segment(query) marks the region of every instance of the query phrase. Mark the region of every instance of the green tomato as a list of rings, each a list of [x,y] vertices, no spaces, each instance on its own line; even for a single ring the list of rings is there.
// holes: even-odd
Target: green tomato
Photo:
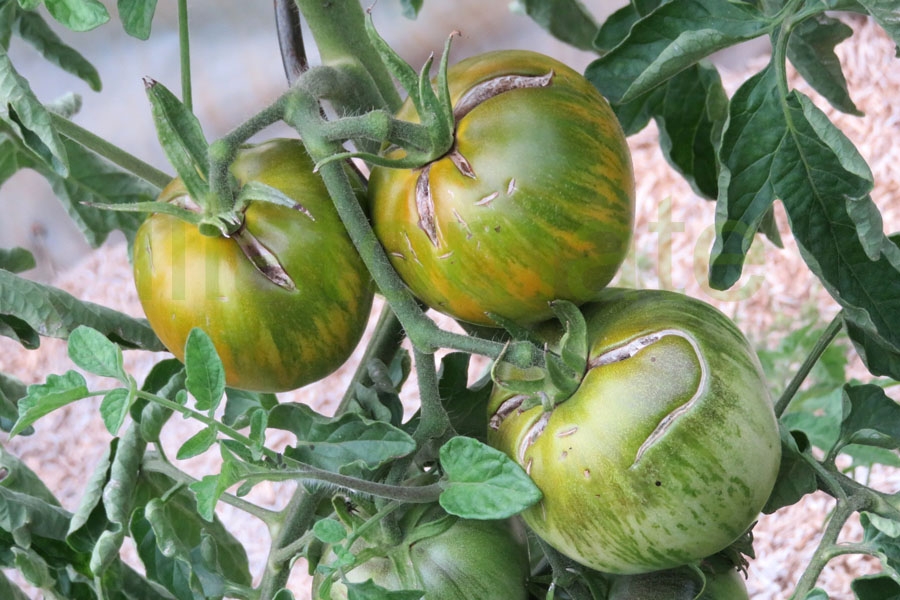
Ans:
[[[705,584],[701,583],[700,574],[686,567],[637,575],[622,575],[613,578],[607,600],[749,600],[749,595],[742,574],[735,568],[713,572],[704,570]]]
[[[374,230],[398,273],[414,294],[431,308],[470,323],[496,326],[489,313],[525,325],[552,317],[548,302],[561,298],[579,304],[594,299],[614,276],[627,253],[632,233],[634,214],[634,182],[630,154],[622,129],[608,103],[584,77],[558,61],[531,51],[498,51],[466,59],[448,70],[449,86],[456,117],[455,146],[449,154],[418,170],[374,168],[368,185]],[[416,120],[415,110],[408,101],[397,116],[402,120]]]
[[[313,163],[298,140],[274,140],[241,150],[230,169],[240,184],[255,180],[277,189],[298,203],[298,209],[263,201],[251,201],[245,212],[243,228],[276,259],[295,285],[293,290],[277,284],[256,267],[236,238],[203,236],[196,227],[169,215],[153,214],[139,227],[134,244],[134,277],[139,298],[149,323],[164,345],[182,361],[186,339],[192,328],[201,328],[210,336],[225,367],[227,385],[252,391],[279,392],[297,388],[326,376],[342,364],[356,347],[367,324],[374,292],[373,283],[342,224],[320,177],[313,173]],[[188,194],[181,180],[176,178],[161,193],[159,201],[186,203]]]
[[[328,588],[323,586],[325,570],[321,563],[313,582],[313,599],[347,600],[348,594],[346,583],[361,584],[369,580],[388,591],[415,590],[424,592],[424,600],[463,600],[486,599],[527,600],[526,580],[529,574],[528,552],[521,526],[517,528],[513,520],[483,521],[467,520],[444,514],[439,508],[413,508],[400,523],[402,540],[395,545],[360,539],[351,547],[354,555],[367,559],[346,571],[344,580],[338,579]],[[323,564],[335,563],[336,555],[329,551]]]
[[[744,336],[726,316],[706,303],[673,292],[640,290],[608,290],[603,300],[582,307],[588,326],[589,361],[587,371],[575,393],[546,413],[540,405],[521,410],[522,398],[496,386],[489,404],[488,442],[520,463],[541,490],[544,498],[522,515],[534,532],[563,554],[598,571],[619,574],[649,572],[691,563],[721,551],[751,526],[772,491],[780,463],[779,430],[760,364]]]

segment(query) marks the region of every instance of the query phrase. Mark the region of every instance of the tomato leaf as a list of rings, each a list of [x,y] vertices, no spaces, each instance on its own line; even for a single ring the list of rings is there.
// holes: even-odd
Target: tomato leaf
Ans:
[[[425,592],[421,591],[404,590],[390,591],[379,586],[370,579],[361,583],[345,583],[348,600],[419,600],[425,597]]]
[[[863,529],[863,544],[871,550],[871,555],[878,559],[881,564],[883,575],[888,576],[900,582],[900,537],[897,530],[897,522],[889,519],[885,519],[867,512],[862,512],[859,519]]]
[[[838,58],[834,51],[835,47],[853,34],[852,28],[840,21],[826,15],[817,15],[798,24],[792,30],[787,49],[789,59],[798,72],[834,107],[846,113],[858,116],[863,114],[855,105],[849,95],[847,84]]]
[[[33,93],[27,81],[16,72],[4,48],[0,45],[0,125],[6,125],[27,148],[56,174],[65,178],[69,173],[67,152],[53,126],[50,114]]]
[[[121,348],[98,331],[86,326],[79,326],[69,335],[67,347],[69,357],[76,365],[89,372],[99,376],[113,378],[126,383],[130,382],[130,377],[123,367],[123,356]]]
[[[49,375],[45,383],[28,385],[27,395],[18,402],[19,417],[10,433],[10,437],[14,436],[36,421],[41,417],[68,404],[87,397],[90,395],[83,376],[75,371],[69,371],[64,375]]]
[[[391,460],[405,456],[416,449],[415,441],[405,432],[385,422],[368,420],[356,414],[344,414],[336,418],[324,417],[305,404],[281,403],[269,412],[269,426],[292,432],[296,437],[296,445],[285,450],[285,455],[295,460],[334,472],[344,472],[353,465],[374,469]]]
[[[185,383],[187,390],[195,399],[197,409],[201,411],[212,411],[216,409],[225,392],[225,373],[224,368],[211,339],[202,329],[195,328],[189,333],[185,346],[185,366],[186,378]]]
[[[170,358],[159,362],[153,366],[144,381],[141,390],[167,399],[175,402],[179,394],[186,393],[184,386],[185,376],[183,364],[176,359]],[[147,442],[159,443],[160,433],[163,426],[172,414],[172,410],[139,397],[132,405],[131,414],[133,420],[139,423],[141,436]]]
[[[717,236],[713,249],[710,268],[710,285],[721,290],[729,287],[739,278],[746,253],[762,218],[777,197],[783,202],[803,259],[833,297],[844,307],[847,319],[871,333],[890,347],[900,348],[900,255],[882,230],[881,217],[868,194],[872,188],[872,176],[868,166],[850,142],[807,97],[793,90],[786,98],[779,94],[775,69],[771,66],[746,82],[732,97],[729,125],[724,134],[720,155],[722,166],[716,223]]]
[[[150,36],[152,21],[156,10],[157,0],[118,0],[117,5],[120,19],[124,29],[129,35],[142,40],[147,40]]]
[[[204,428],[192,436],[182,444],[177,453],[176,458],[179,460],[183,460],[197,456],[205,452],[215,444],[218,432],[215,427],[210,426]]]
[[[226,399],[225,409],[222,419],[223,423],[235,429],[242,429],[251,425],[251,419],[259,409],[267,411],[278,404],[278,400],[275,394],[269,393],[260,393],[230,388],[225,389]]]
[[[815,492],[817,488],[817,483],[815,471],[803,454],[810,451],[810,443],[803,432],[791,432],[785,427],[780,428],[782,454],[778,475],[773,491],[762,510],[763,514],[771,514],[783,507],[795,504],[805,495]]]
[[[147,95],[151,103],[153,117],[160,143],[168,159],[183,181],[192,199],[199,203],[203,202],[209,189],[209,177],[208,144],[199,121],[189,108],[185,105],[161,83],[147,79],[145,83]]]
[[[117,435],[119,430],[122,426],[128,413],[134,397],[130,390],[125,388],[116,388],[105,394],[100,406],[100,414],[108,431],[113,435]]]
[[[36,473],[17,457],[0,445],[0,465],[5,471],[5,475],[0,481],[0,486],[37,498],[53,506],[60,506],[59,501]]]
[[[18,247],[8,249],[0,248],[0,268],[15,274],[30,270],[36,267],[36,262],[31,252],[24,248]]]
[[[20,399],[24,397],[27,393],[27,386],[17,378],[0,372],[0,429],[9,433],[18,417],[18,410],[17,406]],[[29,427],[21,431],[21,435],[29,435],[33,432],[33,428]]]
[[[585,75],[611,103],[629,102],[654,88],[713,52],[768,33],[774,25],[750,3],[738,3],[727,0],[686,0],[666,3],[633,24],[624,40],[587,67]]]
[[[898,14],[896,2],[889,0],[857,0],[858,4],[864,7],[880,26],[891,36],[895,43],[900,44],[900,19],[898,19]],[[900,45],[896,49],[896,55],[900,58]]]
[[[470,387],[468,385],[468,372],[471,355],[461,352],[449,353],[442,358],[439,373],[438,387],[440,396],[453,428],[458,434],[482,440],[486,439],[487,427],[486,411],[492,388],[489,372]]]
[[[217,518],[208,522],[200,517],[193,495],[185,490],[170,496],[163,502],[159,498],[172,487],[174,480],[155,473],[141,482],[143,491],[152,495],[133,513],[129,528],[135,540],[138,552],[150,579],[161,584],[180,600],[200,600],[208,598],[222,598],[230,585],[250,586],[251,581],[246,554],[242,545],[227,530]]]
[[[44,4],[53,18],[72,31],[81,32],[93,29],[109,21],[109,13],[103,4],[97,0],[44,0]]]
[[[325,543],[330,544],[334,544],[344,540],[347,536],[347,532],[343,524],[334,519],[327,518],[318,520],[314,525],[312,531],[316,538]]]
[[[23,278],[0,269],[0,335],[12,337],[27,347],[34,348],[39,345],[38,335],[66,339],[79,325],[85,325],[99,331],[118,344],[126,348],[139,348],[156,351],[165,349],[145,320],[137,319],[100,305],[80,300],[60,289]],[[11,323],[15,326],[9,330],[3,327],[3,323]]]
[[[415,19],[418,15],[423,5],[423,0],[400,0],[403,16],[410,19]]]
[[[520,0],[519,4],[534,21],[556,38],[570,45],[583,50],[592,50],[594,40],[599,28],[592,16],[586,9],[579,0]]]
[[[441,447],[439,452],[441,467],[445,476],[444,489],[439,498],[440,505],[449,513],[463,518],[487,520],[511,517],[539,501],[543,495],[521,467],[503,453],[472,438],[458,436],[452,438]]]
[[[832,453],[850,444],[868,445],[890,449],[900,448],[900,405],[886,395],[881,387],[871,384],[862,385],[845,385],[843,389],[843,416],[839,438]]]
[[[900,380],[900,350],[894,348],[883,342],[878,336],[850,321],[845,321],[845,325],[848,335],[854,346],[860,358],[872,374],[878,376],[888,376],[896,380]]]
[[[873,574],[860,577],[851,582],[851,589],[858,600],[897,600],[900,596],[900,583],[887,574]]]
[[[14,23],[14,31],[24,40],[33,46],[46,60],[87,83],[93,91],[99,92],[102,87],[100,76],[95,67],[79,52],[64,42],[49,26],[40,14],[30,11],[19,11]]]

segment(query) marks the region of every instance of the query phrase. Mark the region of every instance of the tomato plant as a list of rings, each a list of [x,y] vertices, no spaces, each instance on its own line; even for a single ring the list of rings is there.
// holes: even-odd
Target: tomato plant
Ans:
[[[198,326],[210,336],[225,367],[226,382],[233,387],[266,392],[291,390],[322,378],[343,364],[357,345],[368,321],[373,295],[373,283],[345,231],[320,178],[313,171],[313,164],[298,140],[273,140],[240,151],[231,168],[239,183],[256,182],[276,188],[297,203],[294,208],[252,199],[244,214],[242,230],[231,237],[202,235],[197,227],[166,214],[151,215],[137,231],[134,244],[134,274],[138,295],[151,326],[168,349],[182,360],[189,331]],[[177,178],[161,192],[160,201],[175,203],[190,202],[184,183]],[[266,267],[282,268],[288,280],[279,280],[266,273]],[[271,265],[260,264],[262,253],[275,259]]]
[[[399,541],[378,539],[385,536],[376,534],[361,537],[348,548],[343,549],[355,557],[350,565],[335,569],[339,557],[331,550],[325,551],[325,560],[319,563],[317,576],[313,583],[313,598],[346,599],[348,595],[347,585],[360,585],[369,580],[376,585],[390,591],[408,590],[424,592],[426,598],[436,600],[468,600],[472,598],[509,598],[513,600],[527,599],[526,584],[529,571],[528,555],[523,532],[510,521],[476,521],[460,519],[446,514],[437,507],[423,505],[412,509],[399,520]]]
[[[455,137],[451,152],[418,169],[374,168],[369,188],[374,230],[388,253],[391,262],[413,293],[434,309],[475,324],[496,325],[491,315],[522,323],[538,322],[551,316],[547,303],[558,298],[580,303],[593,299],[610,282],[627,254],[633,224],[634,186],[630,155],[621,128],[609,106],[583,76],[552,58],[528,51],[498,51],[466,59],[451,67],[447,75],[455,122]],[[397,116],[404,120],[416,119],[414,104],[408,100]]]
[[[698,560],[724,549],[751,526],[771,493],[780,463],[779,432],[765,378],[750,344],[727,317],[706,303],[673,292],[646,290],[609,290],[601,301],[584,306],[587,329],[587,371],[572,396],[549,408],[539,404],[528,409],[527,396],[497,386],[489,404],[489,442],[522,465],[544,494],[541,502],[522,513],[527,525],[559,551],[592,569],[613,573],[638,573],[670,568]]]
[[[135,116],[117,145],[95,134],[79,107],[97,102],[101,73],[55,27],[89,31],[110,19],[99,0],[0,0],[0,185],[21,169],[43,176],[92,247],[119,230],[133,251],[135,280],[147,318],[134,317],[31,276],[43,253],[0,246],[0,336],[13,340],[16,373],[0,368],[0,597],[288,600],[307,597],[290,576],[303,561],[315,568],[319,595],[405,600],[425,596],[596,600],[680,594],[714,600],[759,595],[752,522],[819,491],[834,502],[793,589],[781,588],[779,597],[810,600],[827,596],[820,577],[831,561],[848,554],[869,555],[881,568],[838,591],[865,600],[900,597],[899,495],[858,475],[900,465],[900,408],[895,399],[900,370],[900,252],[874,181],[893,165],[880,157],[875,171],[839,128],[835,110],[860,118],[836,47],[850,48],[862,23],[899,43],[897,0],[735,2],[731,0],[631,1],[601,21],[576,0],[520,0],[512,5],[563,42],[593,56],[582,75],[548,55],[494,48],[494,32],[477,42],[489,51],[451,66],[456,44],[474,41],[449,34],[441,59],[412,67],[356,0],[275,0],[277,36],[287,83],[268,102],[237,123],[213,140],[193,107],[233,104],[227,84],[260,93],[255,73],[227,61],[228,78],[194,88],[188,0],[178,0],[176,19],[155,19],[157,0],[120,0],[117,15],[128,36],[158,44],[178,37],[181,56],[144,83],[149,109],[103,89],[104,109]],[[659,151],[695,194],[672,194],[672,204],[715,201],[707,282],[716,290],[733,288],[757,237],[781,247],[780,231],[790,230],[792,244],[770,253],[794,253],[833,300],[798,331],[764,328],[739,305],[737,325],[699,300],[665,291],[609,289],[634,234],[670,234],[632,212],[658,200],[645,185],[662,165],[631,164],[626,140],[652,123]],[[56,489],[32,449],[63,438],[75,464],[87,463],[86,442],[97,462],[75,507]],[[360,338],[376,288],[385,302],[350,378],[323,383],[344,396],[326,412],[316,386],[297,396],[273,393],[323,377],[345,359]],[[47,98],[15,46],[21,43],[92,90],[88,97]],[[758,39],[772,47],[767,64],[727,90],[719,73],[718,51]],[[163,171],[136,155],[139,111],[148,111],[169,166]],[[159,360],[139,382],[123,350],[157,352],[168,348],[179,357]],[[53,349],[46,337],[66,340],[65,372],[35,374]],[[122,52],[115,77],[131,78],[144,57]],[[285,494],[282,503],[263,505],[253,488],[263,483]],[[857,517],[864,535],[854,543],[843,542],[844,525]],[[511,520],[529,525],[527,554],[508,526]],[[445,330],[427,308],[449,313],[465,327]],[[763,354],[766,379],[747,339],[780,347]],[[287,127],[293,140],[267,141],[270,126]],[[410,17],[430,2],[399,0]],[[864,117],[891,129],[887,112]],[[423,29],[404,23],[401,35],[416,38]],[[45,415],[70,408],[56,428]],[[141,565],[122,559],[126,541]],[[79,412],[98,406],[95,424]],[[635,265],[647,258],[636,243]],[[180,78],[178,96],[165,86]]]

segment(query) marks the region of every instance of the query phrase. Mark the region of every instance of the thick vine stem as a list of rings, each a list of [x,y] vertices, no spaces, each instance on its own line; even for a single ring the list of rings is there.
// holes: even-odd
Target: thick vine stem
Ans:
[[[352,189],[349,179],[340,162],[322,164],[320,172],[337,210],[353,242],[380,291],[393,309],[414,346],[421,352],[432,353],[442,347],[451,348],[496,358],[504,348],[500,343],[441,330],[422,310],[417,302],[391,265]],[[323,137],[319,107],[315,97],[303,89],[305,76],[298,81],[297,92],[286,98],[284,120],[299,132],[312,159],[317,162],[321,162],[342,151],[340,145]]]
[[[430,440],[439,440],[453,430],[447,413],[440,398],[434,355],[420,352],[414,348],[413,353],[420,394],[420,419],[413,436],[419,445]]]

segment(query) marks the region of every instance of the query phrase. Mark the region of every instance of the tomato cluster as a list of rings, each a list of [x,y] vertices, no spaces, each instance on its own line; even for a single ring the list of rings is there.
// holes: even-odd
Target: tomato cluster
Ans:
[[[374,167],[369,181],[367,202],[373,229],[402,280],[424,305],[472,325],[524,330],[545,340],[545,356],[560,356],[565,341],[550,304],[561,299],[580,307],[586,329],[586,355],[573,392],[548,404],[497,382],[489,403],[487,441],[520,464],[542,491],[543,499],[521,515],[531,532],[558,552],[609,579],[611,597],[637,597],[631,575],[685,568],[725,549],[750,527],[772,490],[780,461],[780,437],[767,386],[752,348],[730,319],[709,305],[673,292],[608,289],[629,248],[634,220],[634,179],[626,139],[609,105],[585,78],[556,60],[529,51],[494,52],[465,60],[448,71],[455,126],[453,147],[446,155],[417,169]],[[293,389],[325,376],[346,360],[361,337],[373,297],[372,283],[300,141],[277,140],[241,151],[231,170],[239,185],[256,180],[296,201],[294,208],[264,201],[249,203],[241,230],[231,237],[203,237],[195,227],[167,215],[153,215],[139,230],[134,249],[135,280],[147,317],[162,341],[180,358],[190,329],[200,326],[209,334],[224,363],[229,385],[262,392]],[[406,522],[400,544],[386,549],[361,539],[351,552],[370,559],[343,571],[326,588],[345,598],[347,584],[369,580],[386,589],[423,589],[426,598],[527,598],[528,554],[504,524],[446,520],[429,512],[428,522],[446,522],[445,528]],[[290,285],[272,279],[253,257],[259,250],[278,263]],[[161,201],[189,205],[184,185],[178,179],[162,192]],[[719,582],[728,598],[747,597],[733,570]],[[407,102],[397,118],[416,121],[414,107]],[[385,149],[386,156],[401,156],[403,149]]]

